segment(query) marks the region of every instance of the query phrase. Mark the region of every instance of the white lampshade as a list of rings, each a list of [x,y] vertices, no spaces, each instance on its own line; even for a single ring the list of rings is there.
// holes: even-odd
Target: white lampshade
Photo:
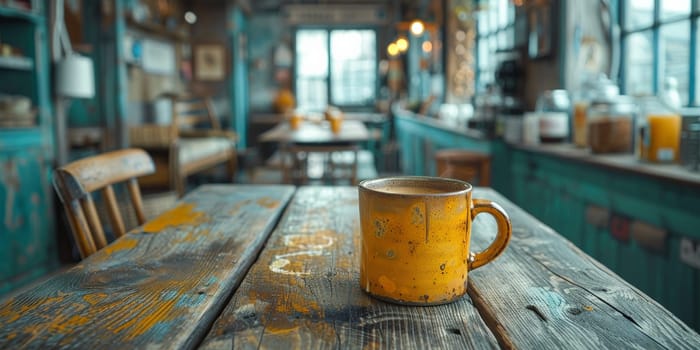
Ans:
[[[76,53],[72,53],[58,61],[56,68],[56,91],[58,95],[67,97],[80,98],[90,98],[95,95],[93,65],[93,61],[89,58]]]

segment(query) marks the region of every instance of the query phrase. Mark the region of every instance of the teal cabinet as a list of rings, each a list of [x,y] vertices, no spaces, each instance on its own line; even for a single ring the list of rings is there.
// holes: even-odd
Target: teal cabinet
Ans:
[[[396,132],[396,138],[399,145],[399,160],[402,173],[407,175],[430,176],[436,176],[435,152],[441,149],[454,148],[469,149],[487,154],[491,153],[491,142],[472,130],[455,126],[448,128],[441,126],[439,121],[432,118],[418,116],[408,111],[394,108],[394,121]]]
[[[54,162],[52,128],[52,108],[49,95],[49,65],[47,21],[44,15],[43,1],[31,1],[31,10],[0,6],[0,37],[3,43],[12,47],[13,55],[0,57],[0,94],[29,98],[36,118],[34,123],[4,122],[0,124],[0,295],[29,282],[58,266],[58,255],[56,247],[54,196],[50,183],[50,174]]]
[[[696,258],[700,240],[700,214],[700,186],[692,186],[644,175],[606,169],[588,163],[502,145],[495,157],[508,157],[508,162],[500,162],[497,171],[510,175],[506,181],[494,182],[494,187],[520,206],[564,236],[577,246],[663,305],[691,326],[700,329],[700,266],[694,266],[692,259]]]
[[[648,169],[643,171],[631,156],[608,157],[602,162],[584,151],[573,151],[574,156],[566,156],[567,152],[549,151],[547,147],[523,147],[507,144],[499,140],[481,140],[455,128],[445,125],[434,119],[403,114],[396,117],[396,135],[401,144],[400,153],[403,172],[414,175],[434,175],[435,161],[430,150],[448,147],[487,152],[492,156],[491,182],[492,187],[559,233],[581,249],[667,308],[690,326],[700,331],[700,200],[700,175],[685,173],[687,181],[652,175]]]
[[[0,151],[0,215],[0,242],[0,294],[45,274],[57,266],[57,257],[52,210],[53,193],[48,180],[50,173],[48,163],[44,157],[40,148],[29,149],[6,150]]]

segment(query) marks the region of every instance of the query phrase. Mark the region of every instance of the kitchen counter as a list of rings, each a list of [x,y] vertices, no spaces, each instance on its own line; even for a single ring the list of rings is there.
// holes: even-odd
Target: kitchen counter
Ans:
[[[632,154],[613,154],[597,155],[569,144],[548,144],[532,145],[510,144],[498,139],[487,139],[474,130],[452,126],[438,119],[418,116],[404,110],[396,114],[396,135],[400,143],[402,171],[408,175],[436,175],[434,152],[444,148],[458,148],[491,154],[491,186],[544,223],[552,227],[576,245],[662,304],[696,329],[700,329],[700,246],[700,215],[700,173],[672,164],[651,164],[638,161]]]

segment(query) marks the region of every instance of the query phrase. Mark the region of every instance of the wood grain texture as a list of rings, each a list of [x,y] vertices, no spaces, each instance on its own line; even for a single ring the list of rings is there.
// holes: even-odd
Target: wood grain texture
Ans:
[[[360,232],[357,190],[353,187],[302,187],[297,192],[276,230],[271,236],[263,252],[202,344],[203,349],[293,348],[298,349],[329,348],[353,348],[444,349],[451,348],[470,349],[497,348],[496,340],[484,324],[467,296],[452,304],[428,307],[403,306],[383,302],[370,297],[361,290],[359,284],[359,256]]]
[[[36,288],[13,297],[0,305],[0,348],[85,348],[92,349],[115,348],[190,348],[199,343],[254,260],[294,191],[292,186],[232,186],[212,185],[201,187],[184,198],[177,207],[122,237],[73,268],[50,279]]]
[[[607,349],[637,348],[642,349],[667,348],[700,349],[700,336],[652,299],[591,258],[555,232],[492,190],[477,189],[473,197],[491,199],[502,205],[510,215],[513,225],[513,234],[511,242],[505,253],[494,262],[470,273],[470,294],[485,318],[497,321],[498,329],[492,328],[503,344],[508,343],[517,348],[532,349],[560,348]],[[476,247],[484,247],[495,234],[495,223],[486,217],[478,216],[474,223],[472,240]]]

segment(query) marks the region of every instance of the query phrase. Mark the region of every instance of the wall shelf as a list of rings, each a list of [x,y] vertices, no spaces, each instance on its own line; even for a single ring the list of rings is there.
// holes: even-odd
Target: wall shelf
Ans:
[[[145,33],[167,38],[172,40],[185,42],[189,40],[189,34],[185,32],[177,30],[171,30],[161,25],[155,23],[141,22],[137,21],[130,17],[126,17],[126,22],[128,26],[133,29],[137,29]]]
[[[6,6],[0,6],[0,17],[13,18],[25,20],[34,23],[44,22],[44,18],[39,14],[34,11],[17,8],[10,7]]]
[[[0,56],[0,68],[8,69],[21,70],[31,71],[33,68],[33,60],[29,58],[25,57],[7,56]]]

